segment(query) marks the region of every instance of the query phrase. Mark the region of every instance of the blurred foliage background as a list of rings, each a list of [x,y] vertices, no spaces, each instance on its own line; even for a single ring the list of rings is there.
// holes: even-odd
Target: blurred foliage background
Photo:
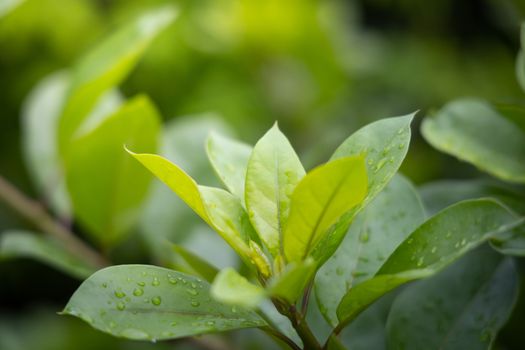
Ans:
[[[166,145],[180,164],[199,180],[209,184],[212,172],[205,161],[202,141],[210,128],[224,130],[252,144],[276,119],[309,167],[319,163],[346,137],[359,127],[376,119],[409,113],[416,110],[424,114],[457,97],[476,96],[495,102],[521,104],[524,96],[515,79],[515,58],[519,48],[519,26],[525,15],[525,0],[451,0],[429,1],[405,0],[265,0],[183,0],[177,1],[147,0],[2,0],[0,6],[0,173],[30,195],[37,197],[23,160],[21,145],[20,116],[24,100],[34,85],[46,75],[69,66],[115,28],[148,9],[162,3],[176,3],[180,11],[179,19],[157,38],[121,89],[126,97],[146,92],[158,107],[176,144]],[[86,348],[145,349],[154,346],[120,341],[95,332],[78,321],[54,316],[78,285],[77,281],[35,262],[18,260],[0,263],[0,349],[81,349],[89,342]],[[165,259],[148,233],[157,229],[167,232],[163,236],[191,247],[219,244],[208,235],[194,233],[204,230],[194,216],[173,198],[173,205],[164,210],[166,224],[146,213],[155,213],[166,205],[149,202],[144,209],[145,217],[135,235],[114,252],[116,262],[145,262]],[[474,168],[432,150],[417,133],[419,120],[414,127],[415,137],[401,171],[418,184],[441,178],[466,178],[480,175]],[[0,230],[16,227],[30,227],[14,213],[0,205]],[[227,252],[215,258],[217,265],[234,264]],[[177,348],[195,348],[199,345],[177,342]],[[155,345],[162,350],[169,345]],[[177,232],[170,230],[176,224]]]

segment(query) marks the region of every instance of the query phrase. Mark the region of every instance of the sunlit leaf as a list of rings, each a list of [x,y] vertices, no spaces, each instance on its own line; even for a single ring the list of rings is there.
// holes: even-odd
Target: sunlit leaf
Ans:
[[[367,188],[367,180],[365,163],[363,155],[355,157],[346,157],[329,162],[316,168],[307,174],[296,187],[292,195],[290,214],[283,235],[283,247],[286,258],[290,261],[301,261],[311,254],[312,249],[323,239],[329,228],[339,220],[343,214],[362,202],[366,194]]]
[[[264,326],[266,323],[256,314],[239,307],[233,308],[215,301],[211,297],[209,284],[197,278],[164,268],[145,265],[119,265],[100,270],[87,279],[75,292],[66,306],[64,313],[81,318],[95,328],[115,336],[139,340],[153,340],[171,339],[200,334],[227,331],[235,329]]]
[[[293,304],[298,300],[305,290],[307,286],[311,281],[316,269],[316,265],[312,258],[307,260],[287,265],[286,269],[269,284],[269,292],[271,295],[280,297],[286,300],[291,304]]]
[[[246,177],[245,199],[251,222],[262,240],[274,256],[278,255],[282,238],[282,233],[287,220],[290,209],[290,198],[294,189],[305,173],[303,166],[290,143],[275,124],[256,144],[249,159]]]

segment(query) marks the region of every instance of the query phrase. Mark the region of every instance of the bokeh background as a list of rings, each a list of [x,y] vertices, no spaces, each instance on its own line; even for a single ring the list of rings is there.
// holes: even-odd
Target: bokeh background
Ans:
[[[419,111],[414,127],[413,143],[401,171],[417,184],[445,178],[467,178],[480,176],[474,168],[435,151],[417,134],[420,117],[457,97],[474,96],[496,102],[521,104],[524,96],[515,79],[515,58],[519,48],[520,24],[525,15],[525,0],[449,0],[429,1],[407,0],[182,0],[178,1],[114,0],[2,0],[0,4],[0,174],[31,196],[37,197],[22,155],[20,116],[28,93],[44,76],[69,66],[120,24],[161,3],[176,3],[180,10],[180,18],[156,39],[136,68],[120,88],[126,97],[145,92],[155,102],[167,124],[173,126],[178,142],[173,148],[181,162],[197,179],[209,183],[212,173],[205,161],[202,140],[209,128],[224,130],[251,144],[276,121],[291,140],[307,167],[314,166],[327,157],[339,143],[359,127],[374,120]],[[125,349],[174,348],[174,344],[140,344],[114,339],[94,331],[78,320],[56,316],[80,282],[30,259],[0,262],[0,349]],[[160,225],[170,239],[201,248],[211,241],[196,219],[175,201],[169,221]],[[133,236],[114,251],[116,262],[155,262],[163,257],[149,237],[152,221],[144,220]],[[0,203],[0,229],[31,227]],[[232,264],[231,257],[226,253],[216,258],[218,265]],[[177,341],[176,348],[198,349],[198,345]],[[250,347],[263,349],[266,345],[255,341]],[[177,232],[170,231],[174,220],[178,224]],[[156,211],[153,203],[144,210]],[[244,333],[239,338],[252,339]]]

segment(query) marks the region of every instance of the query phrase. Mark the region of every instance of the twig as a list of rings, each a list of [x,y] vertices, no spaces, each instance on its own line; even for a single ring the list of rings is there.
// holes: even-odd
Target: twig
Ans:
[[[307,312],[308,308],[308,305],[314,281],[313,282],[313,278],[308,284],[308,285],[304,293],[302,301],[302,305],[301,312],[304,317],[306,317]]]
[[[0,175],[0,199],[45,233],[57,239],[64,244],[64,247],[72,253],[83,258],[94,267],[101,268],[109,265],[108,261],[95,250],[89,246],[80,239],[72,232],[59,223],[45,211],[39,203],[27,197],[14,186]]]

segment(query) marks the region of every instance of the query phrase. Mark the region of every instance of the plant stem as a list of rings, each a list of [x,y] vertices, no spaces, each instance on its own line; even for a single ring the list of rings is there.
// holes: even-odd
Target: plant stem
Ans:
[[[41,204],[27,197],[14,186],[0,175],[0,199],[45,233],[59,240],[67,250],[76,255],[81,257],[91,264],[95,267],[100,268],[109,265],[108,261],[95,250],[89,246],[68,229],[58,222],[45,211]]]
[[[297,333],[303,342],[304,350],[321,350],[322,348],[306,322],[305,317],[297,311],[295,305],[289,307],[290,312],[291,320],[293,326],[297,332]]]
[[[306,316],[308,309],[308,305],[312,288],[313,286],[313,278],[308,284],[303,296],[302,305],[301,311],[303,316],[306,317]]]

